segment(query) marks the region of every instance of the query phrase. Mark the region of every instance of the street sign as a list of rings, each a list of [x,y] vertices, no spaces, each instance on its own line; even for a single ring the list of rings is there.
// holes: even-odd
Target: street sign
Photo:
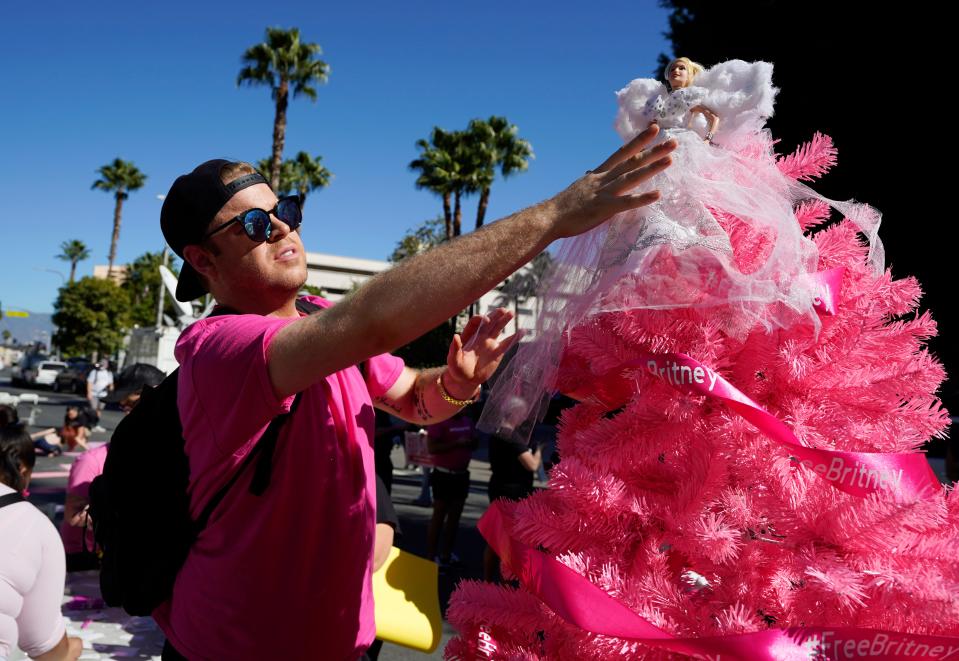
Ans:
[[[4,313],[6,317],[28,318],[30,313],[23,311],[18,311],[8,310]]]

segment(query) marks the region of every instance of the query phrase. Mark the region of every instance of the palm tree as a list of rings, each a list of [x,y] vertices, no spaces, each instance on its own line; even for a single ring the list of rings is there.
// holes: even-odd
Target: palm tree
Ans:
[[[438,127],[434,127],[430,141],[423,139],[417,140],[416,145],[421,151],[419,158],[412,160],[408,166],[411,170],[420,172],[415,182],[416,188],[428,190],[440,196],[442,200],[445,236],[448,241],[452,236],[452,221],[451,200],[452,188],[449,173],[448,162],[451,156],[435,145],[438,141],[438,135],[447,133]]]
[[[331,172],[321,164],[322,157],[318,156],[314,159],[306,152],[300,151],[292,161],[292,186],[297,192],[300,198],[301,208],[304,204],[308,193],[328,186],[332,177]]]
[[[71,266],[69,281],[71,285],[75,279],[75,273],[78,262],[88,259],[90,255],[90,251],[82,241],[74,240],[61,242],[61,254],[55,256],[59,259],[70,262]]]
[[[120,231],[123,200],[127,198],[129,192],[137,190],[143,186],[147,178],[145,174],[138,170],[133,163],[117,158],[111,163],[98,169],[101,178],[93,183],[92,188],[114,193],[115,203],[113,229],[108,261],[108,278],[111,274],[116,255],[116,248]]]
[[[270,87],[275,106],[272,151],[272,160],[269,179],[274,190],[279,190],[281,161],[285,138],[287,111],[291,88],[293,97],[304,95],[315,102],[317,98],[316,84],[326,82],[330,69],[324,61],[315,58],[323,52],[317,43],[301,43],[299,29],[266,28],[266,41],[246,49],[242,57],[243,67],[237,76],[237,84],[262,85]]]
[[[427,189],[441,196],[443,203],[444,218],[446,225],[446,235],[448,239],[461,234],[461,198],[480,189],[475,166],[476,160],[472,153],[473,145],[469,135],[462,131],[447,131],[435,126],[428,140],[418,140],[416,145],[421,151],[421,156],[409,164],[410,169],[421,172],[415,183],[417,188]],[[451,197],[453,201],[452,211],[450,207]]]
[[[275,193],[281,196],[290,194],[295,189],[294,182],[295,175],[293,162],[289,160],[282,160],[277,185],[273,187]],[[270,178],[270,173],[272,166],[272,158],[268,157],[257,161],[256,166],[257,170],[268,179]]]
[[[480,192],[476,221],[476,229],[480,228],[484,223],[490,195],[490,191],[497,166],[504,179],[517,172],[525,171],[528,167],[528,160],[534,158],[531,144],[526,140],[518,137],[518,128],[504,117],[492,116],[487,121],[475,119],[471,121],[467,130],[472,146],[472,155],[476,160],[474,177]]]

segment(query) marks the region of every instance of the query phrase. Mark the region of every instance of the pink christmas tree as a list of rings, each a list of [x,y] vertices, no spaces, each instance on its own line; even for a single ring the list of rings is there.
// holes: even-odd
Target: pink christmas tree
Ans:
[[[821,270],[844,268],[834,314],[823,314],[818,332],[807,323],[769,332],[760,328],[732,337],[721,330],[733,309],[630,310],[594,315],[570,331],[557,387],[584,400],[561,417],[558,445],[562,460],[551,472],[549,488],[503,509],[505,524],[511,537],[558,560],[656,627],[679,638],[724,636],[792,627],[841,626],[943,636],[959,634],[959,496],[951,488],[913,495],[879,490],[864,496],[846,492],[797,462],[789,451],[723,403],[680,388],[634,363],[639,356],[684,353],[715,372],[788,427],[802,445],[823,450],[875,453],[918,453],[924,441],[943,434],[949,419],[935,394],[946,374],[924,345],[937,331],[930,313],[917,311],[921,288],[914,278],[893,279],[889,270],[878,278],[866,263],[867,248],[853,223],[843,220],[820,229],[829,218],[828,206],[807,202],[796,209],[796,219],[818,246]],[[572,659],[675,658],[669,649],[586,631],[565,621],[522,583],[515,587],[466,581],[455,592],[447,615],[461,634],[447,645],[446,658]],[[832,140],[818,133],[810,143],[778,161],[781,172],[795,180],[817,179],[836,162]],[[764,261],[769,240],[737,219],[712,209],[731,239],[738,268],[745,274]],[[620,280],[618,291],[641,286],[641,274]],[[652,267],[668,273],[672,256],[665,250]],[[484,644],[495,640],[495,654]]]

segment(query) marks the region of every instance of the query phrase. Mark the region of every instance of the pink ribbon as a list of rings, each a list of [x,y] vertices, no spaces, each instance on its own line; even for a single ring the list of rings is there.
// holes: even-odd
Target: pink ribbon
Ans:
[[[640,368],[666,381],[679,390],[720,400],[756,427],[769,438],[788,448],[795,462],[825,479],[834,487],[852,495],[863,496],[877,492],[890,492],[909,498],[927,497],[941,490],[941,485],[922,453],[894,453],[848,452],[805,447],[784,423],[764,409],[710,368],[682,353],[652,354],[648,353],[617,368]]]
[[[795,462],[825,479],[834,487],[850,494],[862,497],[875,492],[891,492],[907,498],[927,497],[940,491],[942,487],[922,453],[883,453],[835,451],[805,447],[786,425],[705,365],[682,353],[661,354],[642,354],[639,358],[600,375],[592,382],[578,384],[577,390],[566,393],[578,399],[590,399],[611,408],[619,407],[635,392],[635,385],[620,376],[622,369],[641,368],[686,392],[718,399],[755,426],[769,438],[788,448]],[[818,272],[810,276],[816,284],[818,294],[814,301],[814,308],[822,314],[835,314],[838,310],[838,303],[844,269],[840,267]]]
[[[478,528],[491,547],[530,593],[536,596],[558,616],[570,624],[589,632],[629,640],[710,660],[735,659],[779,661],[785,659],[841,659],[867,657],[874,659],[959,659],[959,637],[920,635],[847,627],[809,627],[768,630],[746,634],[697,638],[678,638],[658,628],[592,583],[552,557],[514,539],[509,532],[502,500],[493,503],[481,519]]]

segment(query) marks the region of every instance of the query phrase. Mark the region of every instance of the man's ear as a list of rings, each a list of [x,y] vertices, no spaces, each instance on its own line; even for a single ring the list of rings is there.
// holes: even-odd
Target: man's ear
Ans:
[[[184,247],[183,254],[184,258],[193,268],[196,271],[208,281],[215,279],[216,271],[216,265],[213,256],[209,250],[199,245],[188,245]]]

